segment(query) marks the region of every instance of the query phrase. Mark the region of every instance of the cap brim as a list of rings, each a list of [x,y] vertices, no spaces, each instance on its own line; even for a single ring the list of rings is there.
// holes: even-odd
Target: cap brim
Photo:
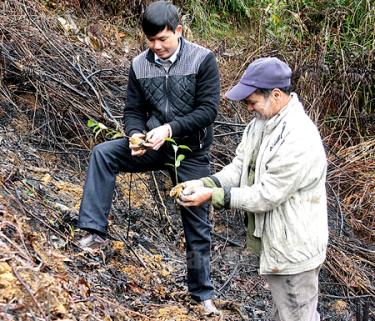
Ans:
[[[233,88],[226,92],[224,96],[228,99],[230,100],[237,101],[243,100],[256,91],[256,89],[258,88],[247,85],[240,83],[236,84]]]

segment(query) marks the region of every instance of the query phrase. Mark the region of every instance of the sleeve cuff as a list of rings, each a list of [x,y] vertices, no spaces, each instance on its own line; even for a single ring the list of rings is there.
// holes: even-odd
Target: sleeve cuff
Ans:
[[[212,193],[212,198],[211,203],[215,209],[219,209],[224,207],[224,190],[225,189],[221,188],[214,187]]]
[[[223,207],[227,209],[231,208],[230,207],[230,200],[231,196],[230,192],[231,188],[229,187],[222,188],[220,183],[218,179],[214,176],[210,176],[208,177],[204,177],[200,179],[203,183],[204,187],[212,188],[213,189],[211,202],[214,208],[218,209]]]
[[[222,186],[218,178],[212,175],[208,177],[211,179],[212,179],[212,180],[215,184],[217,187],[222,187]]]
[[[163,124],[167,127],[169,133],[168,134],[168,138],[171,138],[172,136],[172,129],[169,123],[165,123],[167,124]]]
[[[171,134],[172,132],[175,136],[176,137],[180,135],[180,126],[177,121],[170,121],[172,122],[168,123],[171,128]]]
[[[224,192],[224,208],[226,209],[230,209],[231,193],[231,187],[225,187],[223,188]]]
[[[216,182],[212,179],[211,175],[210,177],[204,177],[200,179],[203,183],[204,187],[212,188],[219,187],[214,183]]]
[[[131,130],[128,135],[130,137],[135,134],[139,134],[137,133],[141,134],[143,132],[139,130]]]

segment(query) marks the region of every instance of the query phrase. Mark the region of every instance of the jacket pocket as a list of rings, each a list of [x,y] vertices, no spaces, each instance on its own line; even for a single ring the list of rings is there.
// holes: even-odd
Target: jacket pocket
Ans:
[[[269,236],[270,254],[278,263],[293,263],[293,264],[305,261],[312,257],[313,246],[310,242],[310,232],[308,231],[303,223],[303,218],[301,217],[305,212],[303,207],[295,208],[291,209],[291,204],[284,203],[278,211],[273,211],[270,218],[268,227],[270,231]]]

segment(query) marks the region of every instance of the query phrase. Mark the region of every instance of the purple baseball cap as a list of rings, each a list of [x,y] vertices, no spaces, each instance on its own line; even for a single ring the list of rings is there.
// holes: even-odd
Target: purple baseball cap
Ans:
[[[245,71],[238,84],[225,93],[225,97],[231,100],[238,101],[245,99],[259,88],[265,89],[282,88],[289,87],[291,83],[291,77],[292,73],[291,69],[287,64],[275,57],[269,57],[265,58],[259,58],[252,62]]]

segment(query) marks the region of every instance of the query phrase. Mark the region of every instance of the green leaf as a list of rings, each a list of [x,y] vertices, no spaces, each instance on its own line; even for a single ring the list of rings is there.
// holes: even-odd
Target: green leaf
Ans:
[[[178,145],[179,149],[188,150],[191,152],[193,151],[190,149],[191,148],[186,145],[179,145],[179,147]]]
[[[181,154],[179,154],[177,158],[175,163],[175,167],[178,168],[180,165],[181,161],[185,159],[185,155]]]
[[[90,118],[87,122],[87,126],[90,128],[96,126],[97,124],[97,122],[95,120],[91,119]]]
[[[176,154],[178,150],[178,146],[176,145],[172,145],[174,151]]]
[[[177,145],[176,141],[172,138],[165,138],[165,141],[171,142],[172,143],[176,145]]]
[[[272,14],[271,16],[273,24],[277,26],[280,24],[281,20],[281,18],[276,14]]]

